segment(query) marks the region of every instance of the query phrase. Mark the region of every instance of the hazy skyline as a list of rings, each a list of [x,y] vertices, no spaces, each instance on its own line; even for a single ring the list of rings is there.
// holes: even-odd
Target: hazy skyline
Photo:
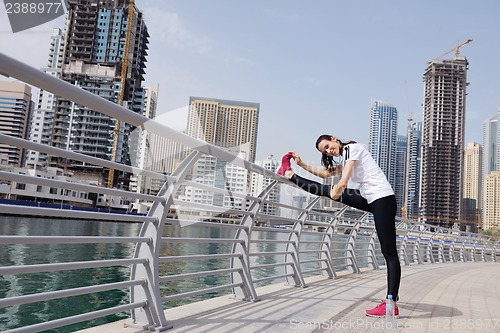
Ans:
[[[226,0],[203,1],[199,0],[186,1],[136,0],[136,6],[142,11],[151,36],[148,51],[145,85],[159,86],[158,116],[188,106],[190,96],[197,96],[260,103],[260,116],[256,158],[261,160],[272,153],[278,158],[289,149],[295,149],[305,160],[319,164],[319,155],[314,148],[314,142],[319,134],[333,134],[342,139],[352,139],[368,144],[371,98],[395,105],[399,112],[398,133],[404,135],[408,116],[411,111],[416,122],[422,120],[423,73],[427,62],[471,37],[474,41],[460,49],[460,55],[467,57],[469,64],[465,143],[474,141],[482,144],[482,123],[496,113],[500,103],[500,86],[497,81],[500,73],[499,53],[500,49],[500,2],[493,0],[459,4],[452,0],[410,2],[402,4],[398,1],[360,1],[344,2],[323,0],[310,2],[294,0],[241,2]],[[45,67],[48,56],[52,27],[64,28],[64,17],[38,27],[12,34],[3,5],[0,14],[0,40],[2,52],[37,68]],[[453,51],[443,58],[453,58]],[[180,124],[171,124],[176,129]]]

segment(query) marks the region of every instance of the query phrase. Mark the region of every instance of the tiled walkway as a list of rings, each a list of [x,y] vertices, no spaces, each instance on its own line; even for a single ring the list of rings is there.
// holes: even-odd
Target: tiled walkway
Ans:
[[[248,332],[276,333],[297,332],[413,332],[417,333],[428,332],[444,333],[449,332],[500,332],[500,263],[469,263],[429,264],[403,267],[399,306],[400,318],[396,320],[396,329],[384,330],[384,320],[364,316],[364,310],[375,306],[385,295],[386,276],[384,269],[377,271],[367,271],[360,274],[345,274],[336,279],[308,279],[308,288],[297,288],[282,284],[272,285],[257,289],[262,301],[250,303],[236,300],[226,296],[166,310],[166,318],[174,328],[167,331],[174,333],[213,332],[217,333]],[[147,332],[131,328],[123,328],[126,320],[82,331],[86,333],[132,333]]]

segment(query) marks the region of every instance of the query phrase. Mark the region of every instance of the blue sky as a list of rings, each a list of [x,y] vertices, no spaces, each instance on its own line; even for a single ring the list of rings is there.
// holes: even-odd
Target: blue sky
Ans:
[[[186,108],[190,95],[261,103],[257,159],[264,159],[269,153],[278,157],[293,148],[306,160],[319,165],[319,156],[313,145],[319,134],[333,134],[342,139],[368,143],[370,104],[372,98],[397,106],[399,113],[399,134],[405,134],[406,120],[411,111],[415,120],[422,120],[421,106],[423,91],[422,75],[427,62],[469,38],[475,40],[459,50],[469,60],[466,124],[466,141],[482,142],[482,123],[495,114],[500,106],[500,0],[462,1],[440,0],[399,1],[269,0],[240,1],[227,0],[136,0],[137,7],[143,11],[151,35],[146,73],[146,85],[159,85],[158,114],[183,114],[178,109]],[[4,53],[39,68],[46,64],[51,27],[64,27],[64,19],[60,18],[24,32],[12,33],[3,7],[0,11],[0,44]],[[171,122],[172,128],[182,126]],[[453,52],[443,58],[453,58]]]

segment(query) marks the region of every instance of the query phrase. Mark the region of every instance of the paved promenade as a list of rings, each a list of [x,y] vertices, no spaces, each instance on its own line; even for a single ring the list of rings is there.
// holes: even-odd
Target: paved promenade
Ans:
[[[175,327],[167,332],[177,333],[212,332],[218,333],[247,332],[277,333],[296,332],[409,332],[421,333],[426,332],[444,333],[449,332],[500,332],[500,263],[465,263],[431,264],[402,267],[402,279],[399,304],[400,318],[396,320],[397,329],[384,330],[384,319],[365,317],[364,310],[375,306],[385,295],[386,276],[385,269],[377,271],[366,271],[360,274],[345,274],[336,279],[325,279],[321,278],[307,279],[308,288],[291,287],[282,283],[257,289],[262,301],[250,303],[241,301],[225,296],[171,309],[165,311],[167,320]],[[124,328],[125,320],[94,328],[80,331],[80,333],[144,333],[149,332],[131,328]]]

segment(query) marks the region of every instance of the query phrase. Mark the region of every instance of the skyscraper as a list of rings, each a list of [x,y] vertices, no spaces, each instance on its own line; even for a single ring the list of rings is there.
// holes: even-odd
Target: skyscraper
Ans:
[[[30,118],[32,110],[31,91],[31,87],[23,83],[0,81],[0,133],[22,139],[26,139],[28,135],[29,127],[28,119]],[[4,144],[0,144],[0,154],[2,162],[7,162],[10,166],[20,167],[24,162],[24,151],[23,149]]]
[[[491,173],[485,176],[484,187],[484,207],[483,228],[484,230],[493,229],[500,229],[500,171],[492,171]]]
[[[258,124],[260,104],[256,103],[225,100],[210,98],[190,97],[188,115],[187,133],[188,135],[227,149],[236,155],[251,162],[255,160]],[[239,192],[249,192],[250,176],[246,169],[235,166],[211,156],[202,156],[193,168],[193,179],[204,184]],[[186,195],[190,201],[228,207],[241,205],[241,199],[204,190],[187,188]]]
[[[398,135],[397,142],[396,152],[395,175],[395,182],[393,187],[395,194],[397,205],[397,215],[402,216],[403,212],[402,210],[405,203],[405,196],[406,174],[407,152],[407,137],[402,135]]]
[[[141,86],[144,79],[148,40],[149,34],[143,19],[143,13],[134,7],[130,8],[130,0],[102,1],[74,0],[69,2],[65,38],[65,45],[62,63],[62,79],[72,84],[111,101],[127,107],[134,112],[143,113],[143,90]],[[97,111],[76,104],[68,100],[59,99],[55,111],[52,144],[56,147],[126,164],[130,163],[129,149],[127,137],[132,129],[128,124],[121,123]],[[51,164],[82,171],[89,177],[90,173],[95,174],[97,183],[102,183],[108,176],[105,169],[100,171],[79,162],[54,159]],[[119,181],[126,186],[125,177]]]
[[[460,218],[463,175],[462,177],[466,97],[467,75],[468,63],[465,57],[456,57],[452,60],[434,60],[429,62],[423,75],[424,83],[423,116],[422,161],[421,212],[428,223],[439,224],[446,224]]]
[[[487,120],[483,124],[483,176],[487,175],[493,171],[500,171],[499,167],[500,151],[500,128],[498,125],[498,121],[500,117],[500,108],[498,108],[498,112],[493,116]]]
[[[407,150],[406,183],[405,187],[406,209],[407,217],[419,216],[419,198],[421,178],[421,151],[422,129],[422,122],[412,122],[411,116],[408,120],[407,144],[408,144]]]
[[[370,121],[369,146],[369,150],[375,160],[383,171],[392,187],[395,188],[396,176],[396,157],[398,113],[396,108],[392,105],[376,100],[372,100],[371,108]]]
[[[54,114],[57,98],[50,92],[40,89],[37,105],[32,115],[30,132],[29,137],[30,141],[46,145],[50,145],[52,141],[52,132],[53,128]],[[61,69],[64,47],[64,32],[60,29],[54,28],[52,32],[49,56],[47,67],[41,69],[42,71],[57,78],[61,78]],[[33,150],[29,150],[27,154],[26,167],[30,169],[41,168],[47,167],[48,163],[48,156],[44,153]]]
[[[476,208],[480,208],[482,195],[481,196],[482,168],[482,149],[481,145],[475,142],[469,142],[465,149],[464,162],[463,196],[463,198],[468,198],[476,200]]]
[[[471,224],[475,226],[480,224],[480,219],[482,203],[482,149],[481,145],[475,142],[469,142],[465,149],[464,158],[463,192],[462,219],[471,222]]]
[[[483,199],[481,203],[483,222],[483,228],[486,228],[486,225],[490,226],[492,222],[485,222],[486,216],[486,205],[500,204],[500,202],[495,202],[495,198],[488,198],[486,193],[494,193],[491,187],[493,184],[490,178],[490,189],[486,191],[486,177],[496,171],[500,171],[500,126],[498,126],[500,118],[500,109],[499,107],[497,113],[483,123],[483,143],[482,184],[481,182],[482,187]],[[490,206],[488,219],[492,217],[492,209]]]
[[[254,162],[255,161],[259,112],[260,106],[258,103],[234,101],[211,98],[195,97],[190,97],[189,104],[187,135],[201,139],[209,143],[226,148],[245,147],[246,151],[247,160]]]
[[[152,139],[153,133],[149,133],[141,128],[135,128],[129,136],[129,143],[131,159],[131,165],[143,169],[161,172],[163,170],[156,170],[153,166],[153,160],[155,156],[152,155]],[[156,117],[158,92],[158,87],[144,87],[144,93],[145,97],[144,110],[143,115],[153,120]],[[143,175],[135,175],[131,177],[130,184],[130,190],[140,193],[152,193],[151,186],[151,182],[152,180]],[[154,192],[156,195],[157,191]]]
[[[258,173],[253,173],[252,178],[251,189],[250,194],[256,197],[271,184],[273,180]],[[269,155],[267,158],[262,161],[256,161],[255,163],[261,166],[270,171],[274,172],[279,168],[280,163],[273,155]],[[267,203],[264,203],[261,210],[262,213],[272,215],[279,215],[279,207],[275,205]],[[269,195],[266,199],[267,201],[275,203],[279,203],[280,199],[280,186],[275,186]]]

